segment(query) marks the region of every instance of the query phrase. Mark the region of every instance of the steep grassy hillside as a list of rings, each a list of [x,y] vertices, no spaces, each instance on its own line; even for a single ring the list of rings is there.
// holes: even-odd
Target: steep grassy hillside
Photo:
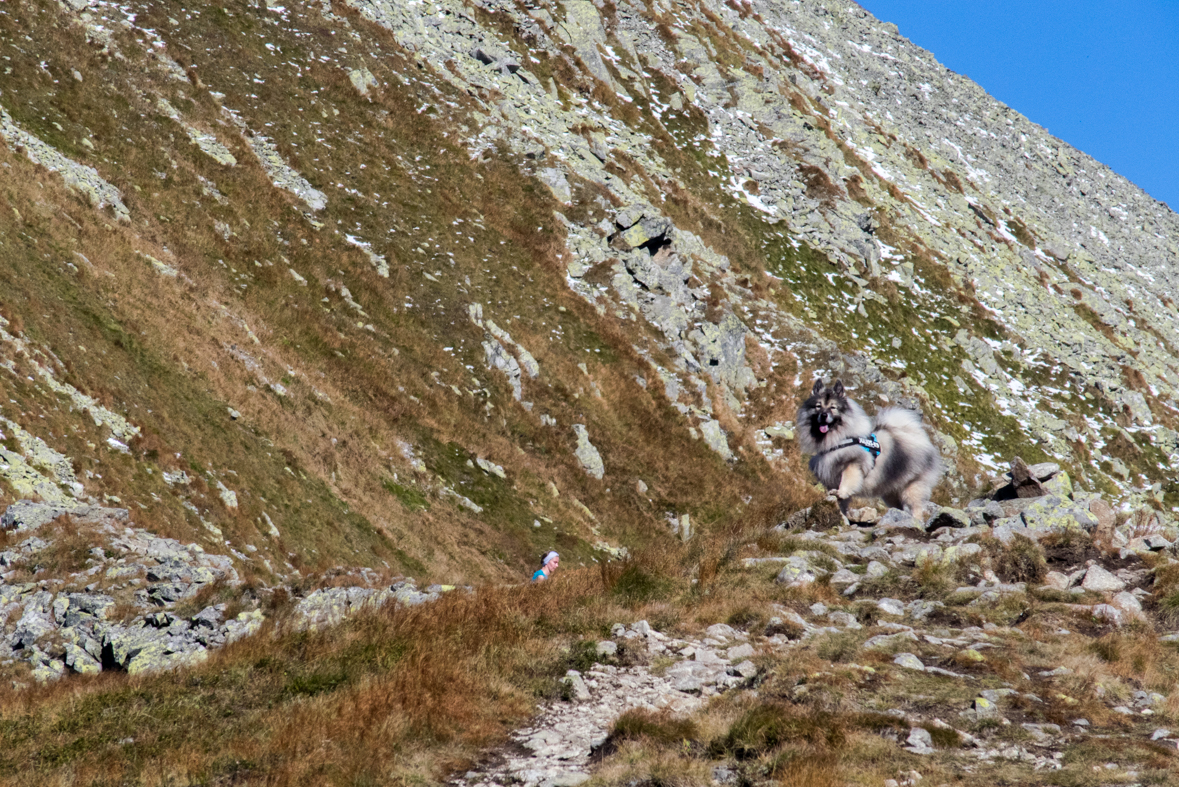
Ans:
[[[83,492],[58,483],[55,493],[130,504],[138,521],[166,535],[250,553],[259,574],[282,575],[293,565],[372,564],[453,581],[514,576],[549,544],[588,562],[600,537],[636,546],[664,531],[667,513],[709,523],[782,483],[755,455],[731,468],[690,435],[624,324],[597,313],[564,285],[565,230],[550,194],[506,147],[473,162],[456,134],[472,103],[370,25],[347,38],[381,50],[374,67],[394,87],[359,96],[330,41],[347,23],[313,9],[281,16],[265,9],[211,10],[170,22],[166,7],[143,9],[131,27],[109,24],[105,38],[58,5],[6,8],[6,133],[3,231],[11,419],[69,462]],[[537,360],[539,376],[524,375],[525,402],[514,401],[509,379],[486,363],[491,320]],[[91,164],[127,212],[93,205],[69,186],[71,173]],[[603,481],[588,477],[573,457],[575,423],[586,423],[607,468]],[[129,422],[121,437],[77,401],[81,395]],[[472,465],[477,457],[507,468],[503,479]],[[53,146],[64,163],[54,164],[27,135]],[[579,212],[607,215],[588,192]],[[29,494],[10,477],[8,500]],[[478,303],[488,323],[480,327],[469,316]],[[185,59],[189,77],[162,52]],[[166,474],[182,471],[188,481],[170,484]]]

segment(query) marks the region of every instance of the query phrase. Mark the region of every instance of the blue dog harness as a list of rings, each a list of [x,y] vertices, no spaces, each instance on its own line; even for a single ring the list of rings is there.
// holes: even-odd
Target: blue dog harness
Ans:
[[[858,446],[870,454],[874,460],[880,455],[881,451],[880,443],[876,440],[876,436],[874,433],[866,437],[851,437],[832,447],[819,452],[819,455],[854,446]]]

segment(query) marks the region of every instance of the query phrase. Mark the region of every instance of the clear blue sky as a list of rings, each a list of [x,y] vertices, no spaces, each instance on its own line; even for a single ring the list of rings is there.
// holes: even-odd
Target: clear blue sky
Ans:
[[[975,81],[991,95],[1138,185],[1154,198],[1179,211],[1179,0],[1040,0],[973,2],[958,0],[859,0],[860,5],[879,19],[895,23],[903,36],[933,53],[944,66]]]

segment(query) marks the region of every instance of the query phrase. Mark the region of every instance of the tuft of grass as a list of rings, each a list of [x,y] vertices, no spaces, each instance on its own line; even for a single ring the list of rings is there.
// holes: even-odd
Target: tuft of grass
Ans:
[[[923,724],[922,728],[929,732],[934,747],[942,749],[951,748],[959,748],[962,744],[962,739],[959,733],[954,729],[950,727],[942,727],[931,724]]]
[[[1006,582],[1024,582],[1031,584],[1042,582],[1047,572],[1047,565],[1043,550],[1036,542],[1022,535],[1016,535],[997,557],[994,566],[996,573]]]
[[[864,638],[855,632],[828,633],[815,641],[815,652],[820,658],[836,663],[850,661],[857,652]]]
[[[1121,638],[1115,634],[1110,634],[1092,642],[1088,646],[1089,651],[1107,663],[1114,663],[1119,661],[1122,656],[1122,645]]]
[[[958,581],[959,576],[960,564],[956,562],[944,562],[934,559],[927,559],[918,564],[910,576],[923,598],[943,598],[960,585]]]
[[[1156,613],[1161,622],[1168,628],[1173,628],[1179,624],[1179,591],[1175,591],[1163,597],[1157,601],[1156,608]]]
[[[627,605],[636,605],[666,598],[671,590],[671,583],[664,577],[635,561],[628,561],[617,575],[609,589],[614,598]]]
[[[643,708],[634,708],[623,713],[614,723],[609,736],[615,743],[625,740],[640,740],[660,746],[683,746],[695,741],[700,733],[695,722],[689,719],[676,716],[667,711],[654,711]]]
[[[845,742],[846,730],[843,719],[835,714],[824,710],[807,710],[778,702],[763,702],[752,707],[731,726],[725,735],[713,740],[708,747],[709,755],[714,757],[733,756],[739,759],[753,759],[769,753],[780,745],[801,743],[837,749]]]

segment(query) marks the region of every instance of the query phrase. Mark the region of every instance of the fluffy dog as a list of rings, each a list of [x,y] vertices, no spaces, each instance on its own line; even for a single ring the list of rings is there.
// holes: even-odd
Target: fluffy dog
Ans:
[[[828,387],[820,379],[815,381],[810,397],[803,402],[797,413],[796,429],[803,452],[813,454],[808,466],[820,482],[837,497],[841,511],[846,515],[851,496],[880,497],[890,507],[907,509],[919,522],[924,520],[924,507],[942,472],[940,456],[923,427],[920,413],[897,407],[883,409],[874,418],[869,418],[861,407],[847,396],[841,380]]]

